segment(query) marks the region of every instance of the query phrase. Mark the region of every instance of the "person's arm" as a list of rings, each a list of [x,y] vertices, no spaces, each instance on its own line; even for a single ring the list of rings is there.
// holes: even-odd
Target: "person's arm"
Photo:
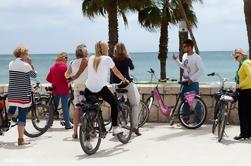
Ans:
[[[245,73],[241,73],[246,76],[242,81],[241,79],[239,86],[240,88],[245,87],[246,87],[251,84],[250,80],[251,82],[251,72],[249,68],[249,65],[247,63],[243,63],[241,67],[242,71],[241,69],[240,71]]]
[[[32,63],[32,61],[30,57],[28,56],[27,55],[26,59],[22,59],[28,64],[27,68],[28,66],[28,70],[29,72],[28,73],[30,77],[35,78],[37,77],[37,72],[36,72]]]
[[[131,59],[130,60],[130,57],[128,62],[129,68],[130,70],[134,70],[134,68],[135,68],[133,63]]]
[[[50,70],[46,78],[46,80],[50,83],[52,83],[52,79],[51,70]]]
[[[66,72],[65,73],[65,77],[68,78],[70,77],[72,73],[72,69],[71,64],[72,66],[73,61],[71,61],[68,67]]]
[[[74,79],[76,79],[80,76],[87,66],[88,62],[86,58],[82,58],[82,59],[78,72],[73,76],[71,77]]]
[[[190,75],[190,80],[192,80],[194,82],[196,80],[203,74],[204,70],[204,66],[202,60],[200,56],[197,56],[196,61],[196,66],[198,69],[191,77]]]
[[[183,61],[184,62],[183,58],[184,60],[184,56],[183,54],[182,61],[182,62],[180,61],[177,55],[173,54],[172,59],[173,57],[173,60],[177,63],[180,68],[184,69],[185,67],[184,68],[184,64]]]

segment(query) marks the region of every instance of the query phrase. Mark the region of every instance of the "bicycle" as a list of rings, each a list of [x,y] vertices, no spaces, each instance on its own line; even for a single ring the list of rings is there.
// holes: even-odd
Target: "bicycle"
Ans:
[[[126,94],[128,91],[126,89],[120,88],[117,86],[115,86],[115,91],[114,96],[116,96],[118,98],[123,97],[123,99],[125,103],[130,109],[131,110],[132,110],[130,104],[129,100],[128,99]],[[146,112],[149,112],[149,109],[145,103],[141,100],[140,99],[139,106],[139,111],[138,120],[139,118],[138,123],[139,121],[138,128],[139,128],[143,126],[142,123],[143,120],[141,119],[145,116]],[[112,127],[111,123],[111,119],[107,119],[109,120],[104,120],[104,122],[105,126],[108,131],[111,131]],[[102,104],[102,107],[106,107],[107,111],[109,112],[111,110],[110,106],[106,104]]]
[[[83,113],[80,119],[80,127],[79,131],[80,139],[80,143],[83,150],[86,154],[91,155],[97,152],[99,148],[101,143],[101,139],[105,138],[108,132],[105,127],[105,124],[103,119],[101,107],[101,103],[104,101],[99,99],[98,100],[97,96],[90,96],[86,99],[88,100],[83,100],[79,103],[77,105]],[[132,132],[132,128],[131,121],[132,117],[130,109],[126,104],[124,98],[125,97],[117,98],[117,95],[116,97],[118,104],[118,120],[119,126],[123,129],[123,133],[117,134],[116,136],[120,142],[124,144],[128,143],[131,137]],[[123,92],[122,91],[118,93],[125,93]]]
[[[27,119],[31,119],[31,124],[30,123],[26,123],[26,128],[25,126],[24,134],[29,137],[32,138],[40,136],[45,133],[48,129],[50,125],[48,122],[51,120],[49,118],[52,113],[45,104],[40,103],[39,98],[39,93],[33,92],[32,90],[31,97],[32,105],[28,108]],[[5,95],[0,96],[1,104],[2,105],[0,111],[0,132],[3,136],[3,133],[7,131],[12,127],[16,126],[17,124],[16,123],[12,125],[7,115],[7,110],[6,106],[7,94],[3,94]],[[33,86],[34,91],[36,91],[39,87],[40,89],[40,84],[38,81],[35,86]],[[16,118],[12,118],[13,122],[16,122]]]
[[[215,93],[215,97],[216,103],[215,105],[213,119],[212,132],[214,135],[216,127],[218,126],[218,142],[222,142],[221,141],[225,132],[225,127],[229,118],[230,112],[234,103],[237,101],[237,92],[235,92],[231,89],[225,89],[225,86],[224,86],[227,81],[227,79],[226,78],[222,78],[218,73],[213,72],[213,73],[207,75],[210,76],[216,76],[220,79],[221,83],[221,86],[218,92]]]
[[[189,129],[195,129],[200,127],[204,122],[206,118],[207,114],[207,108],[204,102],[199,95],[196,95],[194,91],[185,93],[183,97],[183,99],[181,93],[184,85],[188,83],[184,82],[178,82],[181,86],[180,91],[178,94],[175,105],[171,107],[166,106],[161,96],[158,88],[159,84],[158,82],[156,86],[155,86],[152,92],[150,97],[148,97],[146,101],[146,105],[148,106],[149,111],[145,112],[144,117],[141,118],[140,126],[143,126],[146,121],[148,120],[151,108],[155,98],[157,101],[159,110],[167,119],[169,116],[169,121],[170,125],[173,125],[175,119],[177,116],[181,124],[185,127]],[[151,79],[152,81],[153,77],[158,80],[153,69],[151,68],[150,67],[150,71],[147,72],[151,74]],[[178,81],[174,79],[170,81]]]
[[[51,109],[53,113],[52,118],[53,116],[52,121],[55,120],[59,120],[61,125],[64,126],[65,126],[65,122],[64,121],[62,107],[59,107],[59,103],[55,101],[54,97],[53,96],[52,92],[55,88],[56,87],[49,86],[47,87],[45,87],[46,92],[47,92],[46,94],[42,94],[40,100],[41,103],[45,104]],[[69,87],[70,93],[68,100],[68,106],[70,118],[70,122],[73,123],[72,114],[72,112],[70,110],[74,109],[75,107],[73,103],[74,97],[74,95],[72,87],[71,86]],[[50,123],[53,124],[53,123],[54,122]]]

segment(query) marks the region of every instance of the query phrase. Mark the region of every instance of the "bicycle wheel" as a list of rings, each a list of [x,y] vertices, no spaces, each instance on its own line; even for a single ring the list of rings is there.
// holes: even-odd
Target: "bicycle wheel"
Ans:
[[[200,127],[204,122],[206,118],[207,114],[207,110],[206,106],[204,102],[200,97],[196,96],[194,99],[193,104],[190,108],[186,102],[187,101],[182,101],[180,105],[178,110],[179,120],[183,126],[189,129],[195,129]]]
[[[218,129],[218,141],[219,143],[222,139],[225,131],[225,127],[227,119],[227,114],[225,110],[229,108],[228,107],[226,103],[222,104],[220,112],[219,120]]]
[[[75,111],[75,106],[73,102],[73,98],[70,98],[68,102],[69,118],[71,123],[73,123],[73,111]]]
[[[25,127],[24,134],[29,137],[32,138],[40,136],[46,132],[50,126],[52,122],[52,114],[49,109],[48,106],[41,104],[39,104],[34,107],[30,107],[28,111],[27,118],[26,126]]]
[[[81,120],[81,125],[79,131],[80,139],[80,143],[83,150],[86,154],[91,155],[95,153],[96,153],[99,148],[101,143],[102,133],[102,129],[101,124],[99,120],[92,120],[94,121],[89,120],[88,116],[86,113],[83,118],[83,120]]]
[[[51,109],[46,105],[42,104],[37,104],[36,106],[35,115],[33,119],[32,117],[32,123],[35,129],[40,130],[38,131],[49,130],[47,129],[51,126],[53,119],[53,113]]]
[[[138,127],[142,127],[147,121],[149,117],[150,111],[146,104],[142,101],[140,101],[139,106],[139,113],[138,117],[139,121]],[[150,98],[149,99],[150,101]]]
[[[120,142],[124,144],[128,143],[131,137],[132,131],[132,116],[130,107],[124,103],[119,103],[118,121],[118,122],[121,127],[122,127],[123,131],[123,133],[117,134],[117,137]]]
[[[214,135],[215,131],[215,130],[218,124],[218,118],[219,114],[218,114],[220,110],[221,104],[222,104],[221,101],[216,101],[216,104],[214,110],[213,122],[212,127],[212,132]]]

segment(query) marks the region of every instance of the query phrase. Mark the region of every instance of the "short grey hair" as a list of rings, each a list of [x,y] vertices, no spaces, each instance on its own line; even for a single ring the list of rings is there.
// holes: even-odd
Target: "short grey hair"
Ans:
[[[77,58],[82,58],[84,53],[86,56],[88,53],[88,52],[87,48],[85,44],[79,44],[76,48],[76,53],[75,53]]]

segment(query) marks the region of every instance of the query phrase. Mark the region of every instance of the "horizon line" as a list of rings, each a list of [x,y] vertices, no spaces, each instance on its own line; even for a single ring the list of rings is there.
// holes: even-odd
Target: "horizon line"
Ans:
[[[158,51],[141,51],[143,52],[137,51],[131,51],[133,52],[129,52],[129,54],[132,53],[158,53]],[[222,50],[224,51],[220,50],[222,51],[217,50],[211,51],[213,50],[207,51],[204,50],[199,52],[231,52],[234,50]],[[57,52],[51,53],[47,53],[43,52],[41,53],[28,53],[31,54],[35,55],[40,54],[57,54]],[[0,53],[0,55],[12,55],[12,53]],[[168,51],[168,53],[173,52],[171,53],[176,52],[180,52],[178,51]],[[94,52],[90,52],[89,54],[94,54]],[[76,54],[74,53],[67,53],[70,54]]]

